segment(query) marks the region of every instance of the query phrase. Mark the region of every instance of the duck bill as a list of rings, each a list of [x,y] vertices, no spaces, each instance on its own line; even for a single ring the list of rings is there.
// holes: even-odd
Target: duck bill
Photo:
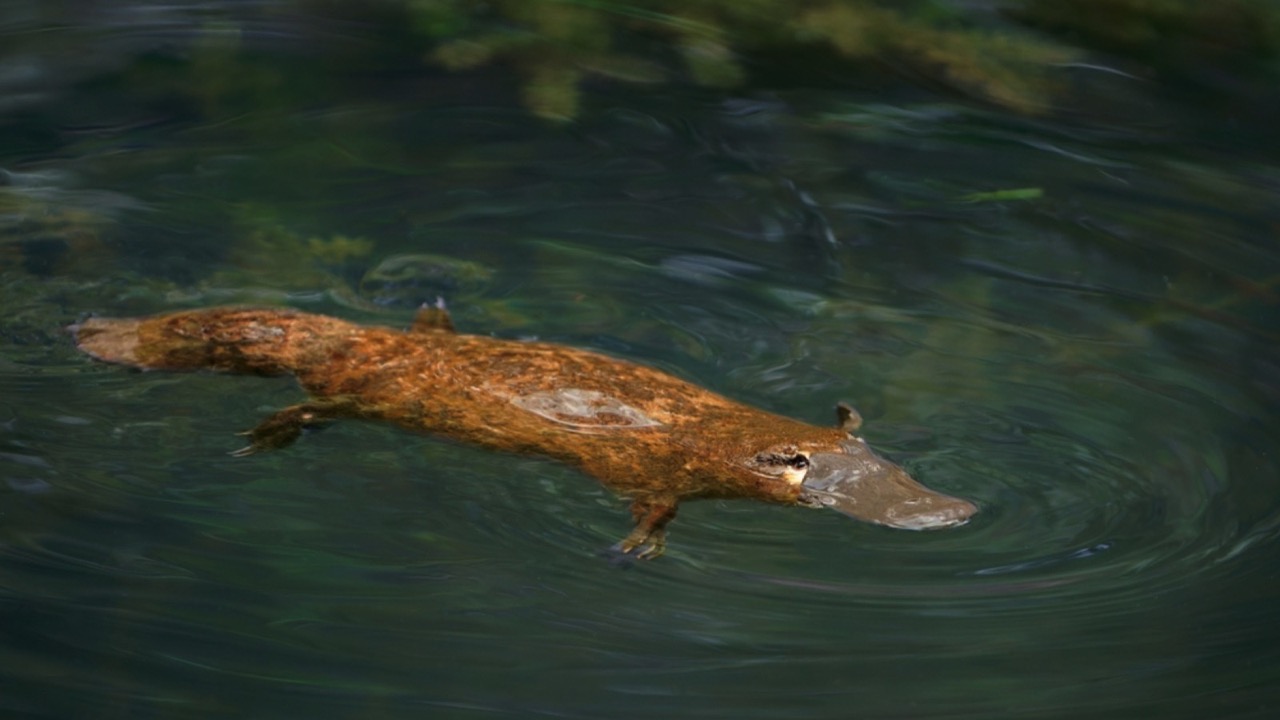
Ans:
[[[917,482],[898,466],[882,459],[860,446],[855,446],[847,453],[814,453],[809,457],[810,467],[802,483],[802,502],[811,505],[831,508],[856,519],[896,528],[915,530],[939,529],[964,525],[978,508],[969,501],[935,492]]]

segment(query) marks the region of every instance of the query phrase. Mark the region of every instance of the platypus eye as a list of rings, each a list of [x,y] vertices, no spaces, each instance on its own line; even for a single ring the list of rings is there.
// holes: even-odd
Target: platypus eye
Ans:
[[[803,472],[810,467],[809,458],[804,454],[789,452],[783,453],[761,453],[756,456],[755,462],[760,465],[774,468],[773,472],[781,471],[785,474],[795,471]],[[796,475],[797,479],[802,475]]]

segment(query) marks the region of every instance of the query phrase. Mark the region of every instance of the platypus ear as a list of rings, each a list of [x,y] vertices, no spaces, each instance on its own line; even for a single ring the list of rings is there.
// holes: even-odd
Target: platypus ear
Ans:
[[[861,415],[853,407],[848,404],[843,402],[839,402],[836,407],[838,426],[840,429],[852,434],[861,427],[863,421]]]
[[[432,332],[442,332],[455,333],[456,329],[442,297],[438,297],[434,305],[424,304],[418,309],[413,323],[409,331],[413,333]]]

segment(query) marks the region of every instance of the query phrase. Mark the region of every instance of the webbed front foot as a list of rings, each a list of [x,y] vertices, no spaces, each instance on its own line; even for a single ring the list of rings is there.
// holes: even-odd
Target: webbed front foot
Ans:
[[[632,514],[636,524],[632,531],[622,540],[611,547],[611,551],[623,559],[651,560],[663,555],[666,545],[666,525],[676,516],[677,502],[673,499],[650,499],[636,499],[631,506]]]
[[[260,452],[287,447],[297,440],[303,432],[321,429],[337,419],[359,415],[358,403],[349,399],[327,399],[307,402],[285,408],[268,417],[252,429],[238,434],[250,438],[249,445],[229,453],[235,457],[244,457]]]
[[[610,547],[610,551],[620,559],[651,560],[661,556],[665,551],[666,543],[665,530],[658,530],[649,533],[642,538],[636,538],[637,533],[634,531],[622,540]]]

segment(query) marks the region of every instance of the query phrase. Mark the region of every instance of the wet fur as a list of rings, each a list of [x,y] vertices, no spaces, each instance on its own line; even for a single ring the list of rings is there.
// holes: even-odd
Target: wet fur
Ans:
[[[498,450],[552,457],[582,470],[621,495],[632,498],[636,528],[617,548],[643,558],[662,552],[665,528],[681,500],[700,498],[744,498],[788,505],[801,502],[800,486],[766,467],[772,458],[803,452],[837,452],[850,435],[843,428],[815,426],[744,405],[660,371],[598,353],[554,344],[516,341],[456,333],[443,308],[425,308],[410,331],[356,325],[336,318],[280,309],[213,308],[142,318],[92,318],[72,328],[81,350],[103,361],[156,370],[211,370],[262,375],[293,374],[312,400],[276,413],[250,432],[250,445],[241,454],[288,445],[306,426],[346,417],[382,420],[404,427]],[[633,411],[564,417],[538,410],[545,397],[562,398],[571,387],[570,399],[606,398]]]

